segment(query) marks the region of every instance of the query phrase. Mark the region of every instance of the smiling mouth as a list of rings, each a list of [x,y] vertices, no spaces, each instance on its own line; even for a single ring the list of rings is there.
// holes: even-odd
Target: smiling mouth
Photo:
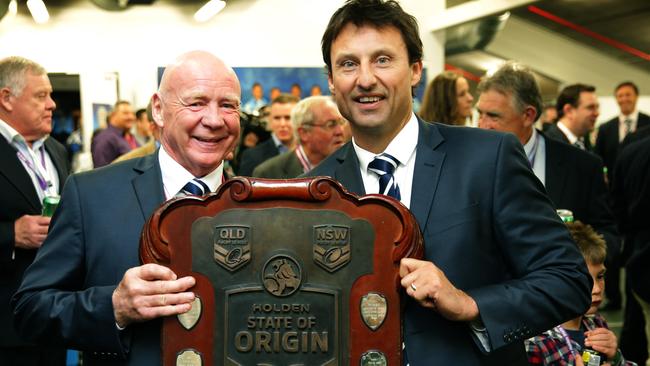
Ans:
[[[224,138],[205,138],[194,136],[193,138],[200,142],[205,143],[210,143],[215,144],[220,142]]]
[[[374,103],[379,101],[383,99],[383,97],[375,96],[363,96],[361,97],[356,98],[356,99],[357,102],[366,104],[369,103]]]

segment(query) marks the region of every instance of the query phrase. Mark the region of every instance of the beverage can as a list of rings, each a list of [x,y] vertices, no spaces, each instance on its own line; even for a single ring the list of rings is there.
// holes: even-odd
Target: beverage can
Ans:
[[[58,196],[47,196],[43,198],[43,202],[42,215],[44,216],[51,217],[56,209],[60,201],[60,197]]]

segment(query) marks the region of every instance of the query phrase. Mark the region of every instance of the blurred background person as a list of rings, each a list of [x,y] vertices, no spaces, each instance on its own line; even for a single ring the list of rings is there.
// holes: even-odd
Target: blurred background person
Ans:
[[[293,150],[274,157],[257,166],[254,170],[252,176],[262,178],[285,179],[294,178],[311,170],[347,141],[344,128],[347,122],[340,114],[336,105],[330,97],[322,96],[314,96],[303,99],[296,105],[291,114],[291,120],[298,143],[297,147]]]
[[[538,125],[542,131],[546,131],[552,125],[557,122],[557,112],[556,107],[554,102],[550,103],[544,104],[541,116],[540,117]]]
[[[142,120],[146,120],[149,125],[147,128],[151,133],[151,139],[141,146],[126,153],[120,156],[112,162],[118,162],[131,159],[148,155],[155,153],[156,149],[160,146],[159,140],[160,136],[160,131],[158,127],[153,120],[151,100],[148,104],[146,109],[142,109],[144,112],[145,116]],[[138,120],[141,120],[139,117]]]
[[[472,112],[472,104],[474,99],[470,92],[468,83],[466,79],[456,73],[449,71],[445,71],[437,76],[426,88],[420,108],[419,115],[425,121],[442,123],[450,125],[465,125]]]
[[[108,126],[104,129],[95,133],[92,139],[91,146],[91,150],[93,162],[95,168],[101,167],[108,164],[118,157],[133,149],[138,147],[137,143],[133,137],[129,132],[135,121],[135,115],[130,103],[126,101],[117,101],[113,109],[108,118],[109,122]]]
[[[302,97],[302,91],[301,86],[297,83],[293,83],[290,90],[290,94],[291,94],[299,99],[303,98]]]
[[[147,113],[147,109],[143,108],[135,112],[136,119],[130,131],[131,135],[133,136],[137,143],[139,147],[147,144],[153,139],[152,130],[153,121],[149,118]]]
[[[240,165],[237,174],[243,176],[250,176],[255,168],[263,162],[281,153],[287,152],[293,149],[295,144],[294,132],[291,123],[291,112],[300,99],[290,94],[282,94],[271,101],[270,113],[268,121],[268,126],[271,132],[271,138],[264,142],[244,151],[241,156]]]
[[[35,344],[18,335],[13,326],[14,316],[10,306],[10,299],[19,287],[24,272],[33,261],[48,233],[50,218],[42,215],[43,201],[47,196],[58,196],[69,173],[69,163],[66,148],[48,135],[52,130],[52,113],[57,106],[51,97],[52,87],[45,68],[32,61],[21,57],[10,57],[0,60],[0,157],[0,264],[0,322],[2,326],[0,333],[0,365],[65,365],[65,349]]]

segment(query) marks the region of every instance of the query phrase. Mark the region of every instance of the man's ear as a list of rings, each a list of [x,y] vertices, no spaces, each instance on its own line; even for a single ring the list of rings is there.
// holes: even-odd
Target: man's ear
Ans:
[[[524,113],[524,123],[525,127],[528,127],[534,124],[537,119],[537,113],[536,109],[532,106],[528,105],[530,106],[526,106],[523,113]]]
[[[331,95],[334,96],[335,96],[335,88],[333,82],[332,73],[328,70],[327,69],[328,81],[328,87]]]
[[[163,128],[164,124],[162,113],[162,101],[159,95],[159,93],[154,93],[152,97],[152,110],[151,110],[154,121],[153,122],[161,129]]]
[[[9,112],[13,111],[13,104],[11,98],[13,97],[10,89],[5,87],[5,88],[0,89],[0,106],[4,109]]]
[[[565,116],[570,115],[573,110],[573,106],[571,104],[567,103],[568,104],[564,104],[563,108],[562,106],[563,114]]]

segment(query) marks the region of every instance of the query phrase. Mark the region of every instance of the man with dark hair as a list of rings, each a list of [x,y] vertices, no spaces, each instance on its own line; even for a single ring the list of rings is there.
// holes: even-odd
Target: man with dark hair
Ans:
[[[345,138],[344,127],[347,123],[339,113],[336,105],[330,97],[322,96],[311,96],[300,101],[294,108],[291,115],[291,119],[298,143],[295,149],[267,160],[255,168],[252,175],[254,177],[280,179],[296,178],[300,175],[308,172],[346,142]]]
[[[595,91],[595,87],[583,84],[574,84],[566,87],[561,91],[556,103],[556,107],[558,116],[558,121],[554,126],[550,126],[546,131],[546,135],[550,137],[573,145],[583,150],[589,151],[593,150],[590,140],[589,134],[593,129],[599,114],[599,103]]]
[[[133,137],[137,143],[138,147],[145,145],[153,139],[151,125],[152,127],[153,121],[148,118],[149,114],[145,108],[137,110],[135,114],[136,119],[131,128],[130,133]]]
[[[533,127],[541,106],[541,94],[534,76],[530,70],[517,63],[507,63],[491,76],[482,80],[478,87],[480,96],[477,108],[479,115],[479,127],[516,134],[523,146],[534,173],[544,185],[548,194],[556,209],[567,209],[573,212],[575,218],[595,228],[606,240],[608,249],[606,265],[618,262],[620,255],[620,242],[615,221],[608,204],[608,194],[604,179],[602,162],[596,155],[547,137],[545,133],[538,131]]]
[[[254,170],[258,165],[271,158],[280,154],[292,150],[295,144],[294,133],[291,122],[291,112],[300,99],[290,94],[281,94],[278,97],[272,100],[268,122],[271,132],[271,138],[253,148],[245,150],[242,155],[240,165],[237,174],[243,176],[251,176]]]
[[[631,80],[618,84],[615,90],[615,97],[621,113],[599,127],[595,148],[595,152],[600,155],[608,169],[608,177],[612,180],[616,159],[621,145],[628,136],[631,140],[636,131],[650,125],[650,116],[640,112],[636,108],[638,99],[639,91],[637,86]]]
[[[583,260],[545,194],[542,186],[530,170],[521,146],[513,135],[430,123],[418,119],[412,111],[412,88],[419,83],[422,75],[422,46],[415,18],[403,11],[397,2],[378,0],[350,0],[333,14],[322,40],[323,57],[328,69],[328,84],[341,113],[350,123],[354,140],[338,150],[308,174],[331,176],[355,194],[382,193],[398,199],[413,212],[425,239],[425,256],[423,260],[403,259],[399,265],[402,286],[407,294],[404,319],[405,357],[410,365],[519,365],[527,362],[522,340],[583,313],[590,303],[590,278]],[[559,293],[564,301],[555,301]]]
[[[130,133],[130,129],[135,121],[135,115],[129,102],[125,101],[117,101],[108,118],[109,125],[103,130],[96,133],[93,137],[91,143],[91,150],[94,168],[101,167],[110,163],[115,159],[138,146],[136,141]]]
[[[194,293],[188,290],[196,284],[195,278],[188,276],[180,277],[167,267],[155,264],[140,265],[138,252],[140,235],[146,219],[165,201],[181,195],[198,194],[214,191],[223,181],[223,161],[234,148],[238,140],[240,125],[240,84],[234,71],[216,56],[204,51],[193,51],[182,55],[165,69],[158,91],[153,95],[152,106],[154,121],[160,129],[161,147],[154,154],[72,176],[67,182],[50,232],[36,259],[26,272],[20,288],[13,299],[16,328],[21,335],[54,344],[64,344],[83,351],[83,365],[161,365],[160,329],[162,318],[188,312],[195,298]]]
[[[50,217],[43,216],[44,199],[57,199],[70,170],[66,148],[54,139],[49,137],[52,127],[52,114],[57,104],[51,99],[52,88],[46,70],[38,64],[28,59],[13,56],[0,60],[0,233],[0,323],[2,327],[0,334],[0,365],[65,365],[65,348],[48,345],[38,346],[17,334],[12,325],[14,316],[10,306],[10,299],[19,286],[25,270],[33,261],[48,233]]]

